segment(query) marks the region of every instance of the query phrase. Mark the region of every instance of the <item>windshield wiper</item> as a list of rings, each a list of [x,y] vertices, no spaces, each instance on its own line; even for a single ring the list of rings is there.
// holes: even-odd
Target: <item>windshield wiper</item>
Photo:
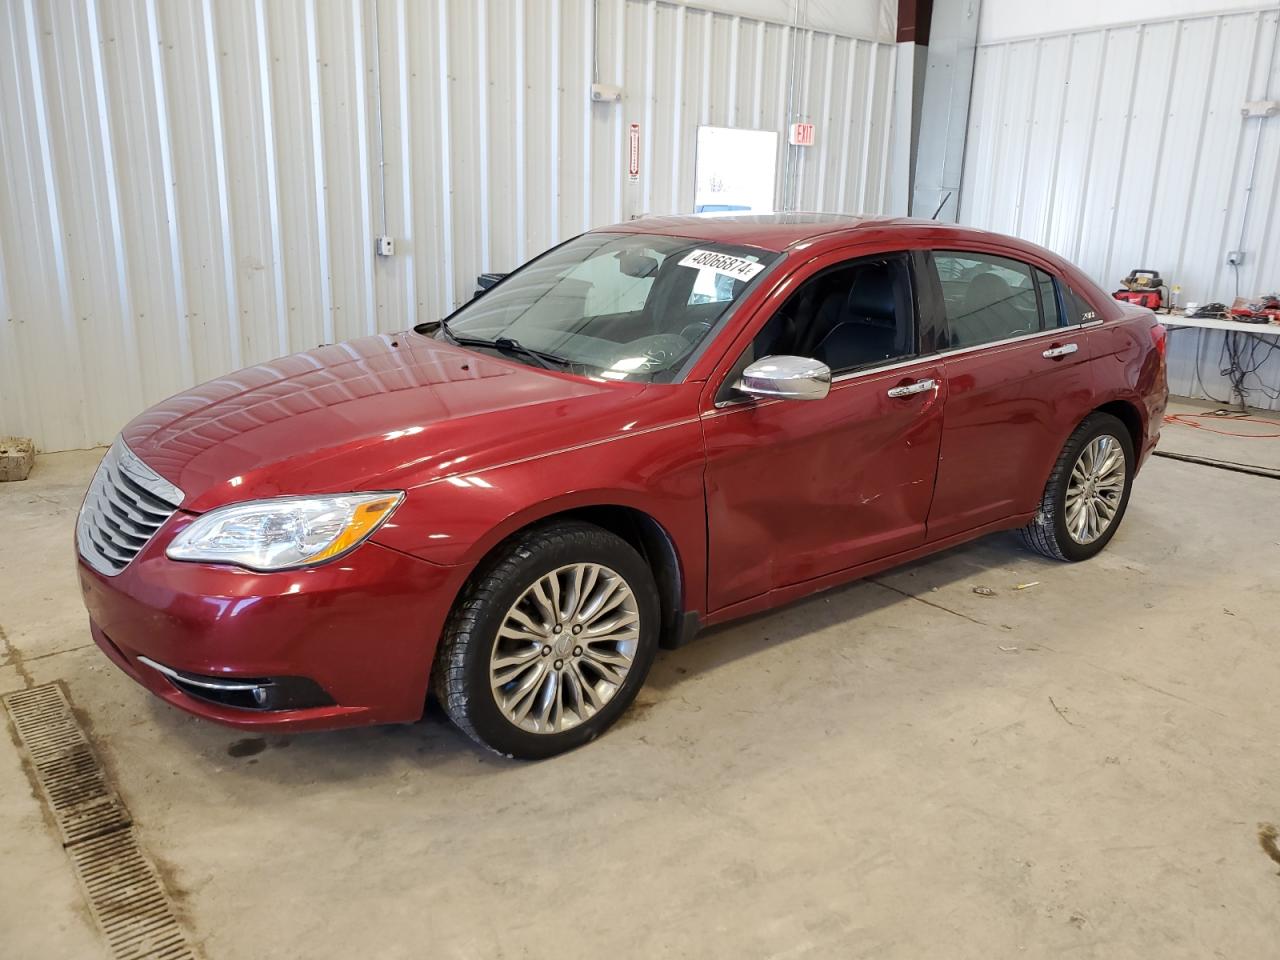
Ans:
[[[490,339],[454,334],[443,321],[440,327],[449,340],[460,346],[492,348],[505,353],[514,353],[546,369],[567,368],[572,365],[572,361],[556,354],[532,349],[511,338],[502,336]]]

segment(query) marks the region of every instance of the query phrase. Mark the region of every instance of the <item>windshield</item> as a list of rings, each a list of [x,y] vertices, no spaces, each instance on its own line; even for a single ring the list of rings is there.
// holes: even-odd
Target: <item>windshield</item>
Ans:
[[[475,341],[499,341],[491,348],[514,360],[543,366],[559,365],[576,373],[608,379],[671,383],[706,342],[731,305],[739,300],[753,281],[779,255],[763,250],[656,235],[591,233],[580,236],[543,255],[452,315],[440,335],[474,347],[489,348]]]

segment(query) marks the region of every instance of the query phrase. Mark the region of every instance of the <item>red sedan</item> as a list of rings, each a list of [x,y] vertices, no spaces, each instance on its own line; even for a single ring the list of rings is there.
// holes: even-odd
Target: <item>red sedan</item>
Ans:
[[[614,722],[635,696],[659,646],[680,646],[701,627],[769,608],[991,532],[1017,528],[1030,548],[1065,561],[1092,558],[1117,532],[1136,473],[1156,443],[1167,395],[1163,330],[1150,312],[1115,302],[1061,257],[1016,239],[926,221],[802,215],[650,218],[587,233],[542,254],[442,322],[294,354],[196,387],[149,410],[127,425],[95,474],[76,527],[80,577],[96,643],[127,673],[178,708],[243,729],[283,731],[417,720],[432,689],[452,719],[476,740],[507,755],[542,758],[590,741]]]

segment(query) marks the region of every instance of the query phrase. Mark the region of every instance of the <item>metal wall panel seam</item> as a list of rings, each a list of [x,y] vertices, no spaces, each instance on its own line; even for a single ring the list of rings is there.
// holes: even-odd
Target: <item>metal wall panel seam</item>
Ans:
[[[24,17],[26,32],[28,66],[31,81],[37,144],[44,183],[60,323],[63,331],[63,344],[68,362],[68,379],[73,384],[84,384],[84,367],[82,361],[79,331],[70,290],[69,266],[66,259],[65,234],[50,138],[49,121],[45,100],[48,90],[36,26],[35,12],[32,0],[24,0]],[[90,441],[85,394],[80,392],[74,404],[76,422],[63,428],[66,436],[76,436],[81,444]],[[58,436],[56,429],[46,431],[51,435]]]
[[[1235,203],[1244,142],[1247,123],[1241,122],[1236,128],[1234,149],[1230,151],[1231,167],[1225,194],[1226,198],[1225,205],[1221,210],[1222,215],[1217,247],[1219,251],[1225,251],[1229,249],[1233,207]],[[1255,19],[1255,27],[1251,33],[1253,48],[1251,52],[1250,65],[1256,62],[1258,54],[1259,30],[1261,18],[1259,14]],[[1221,289],[1221,279],[1225,267],[1225,263],[1217,263],[1214,268],[1211,283],[1213,289]],[[1233,279],[1238,296],[1239,271],[1237,267]],[[1247,80],[1242,95],[1247,97]]]
[[[699,115],[701,124],[708,125],[714,122],[712,101],[713,89],[711,78],[711,69],[712,63],[711,44],[714,26],[714,14],[704,13],[702,17],[702,62],[700,106]]]
[[[737,94],[738,86],[739,55],[741,24],[741,17],[733,16],[730,22],[730,48],[728,62],[729,79],[728,96],[728,101],[726,109],[726,125],[733,127],[738,126],[738,98]]]
[[[160,149],[168,243],[177,317],[179,348],[179,361],[184,384],[195,383],[195,369],[190,327],[190,310],[182,252],[172,149],[172,135],[167,93],[167,84],[164,76],[162,47],[159,33],[156,0],[145,0],[145,5],[153,91],[155,96],[158,143]]]
[[[592,86],[596,81],[596,25],[597,5],[596,0],[583,0],[588,13],[583,19],[583,84],[584,102],[582,108],[583,122],[582,167],[582,212],[581,229],[584,233],[593,226],[592,213],[592,193],[593,101],[591,95]]]
[[[759,129],[763,124],[763,87],[765,56],[766,33],[767,29],[763,22],[758,22],[756,26],[756,34],[753,61],[754,69],[753,76],[752,107],[750,127]]]
[[[227,301],[228,344],[232,367],[237,368],[244,366],[241,321],[233,242],[234,238],[230,207],[230,195],[224,133],[226,120],[222,107],[220,72],[217,53],[217,37],[213,21],[212,0],[202,0],[202,12],[204,35],[204,50],[209,88],[211,120],[219,218],[223,279]]]
[[[850,39],[846,70],[845,93],[843,100],[845,111],[840,153],[839,186],[837,193],[837,209],[842,212],[847,210],[846,204],[848,180],[848,165],[850,150],[850,141],[853,124],[853,111],[855,79],[859,41]]]
[[[491,131],[488,92],[488,37],[487,0],[481,0],[475,4],[476,30],[475,64],[476,68],[476,111],[475,122],[479,125],[478,140],[479,179],[478,190],[480,233],[480,272],[489,272],[491,263],[490,230],[490,216],[491,204],[490,189],[489,142]]]
[[[677,80],[676,91],[671,107],[672,111],[672,134],[670,208],[678,211],[680,203],[680,140],[683,121],[684,85]],[[675,34],[673,45],[673,63],[678,65],[683,64],[686,32],[687,9],[681,6],[676,13]]]
[[[289,352],[289,335],[278,191],[278,166],[270,69],[269,34],[266,19],[265,0],[255,0],[254,8],[256,31],[259,79],[263,117],[264,146],[265,154],[269,228],[273,266],[272,271],[276,317],[277,352],[282,355]]]
[[[408,247],[409,262],[404,271],[405,295],[408,308],[407,321],[411,326],[419,322],[420,306],[417,299],[416,266],[426,256],[414,219],[414,189],[412,135],[413,112],[411,102],[410,60],[408,47],[407,0],[396,0],[397,54],[397,82],[399,102],[399,132],[401,152],[402,232]]]
[[[614,129],[613,178],[614,190],[613,200],[614,206],[612,219],[616,222],[623,220],[623,181],[622,168],[625,101],[618,104],[614,112]],[[616,0],[614,15],[614,59],[612,79],[616,80],[623,79],[625,72],[625,61],[626,9],[628,0]]]
[[[835,58],[836,38],[833,34],[828,36],[821,111],[820,113],[823,139],[819,152],[814,209],[824,210],[827,190],[827,160],[830,152],[828,139],[835,128],[834,118],[831,113],[831,101]]]
[[[646,7],[645,18],[645,51],[643,101],[644,105],[643,114],[644,122],[640,132],[643,158],[643,166],[640,177],[641,195],[641,213],[649,212],[651,199],[653,122],[655,94],[656,36],[657,0],[652,0]]]
[[[811,71],[806,68],[814,63],[813,55],[815,36],[814,32],[806,30],[804,34],[804,59],[794,64],[794,69],[801,74],[798,100],[791,119],[792,123],[811,119],[810,97],[811,93]],[[798,209],[803,205],[805,178],[808,165],[808,148],[797,146],[792,148],[791,180],[789,196],[791,209]]]
[[[319,74],[319,54],[317,28],[316,0],[305,0],[305,17],[306,49],[308,61],[308,81],[311,121],[312,157],[314,178],[317,249],[320,261],[320,292],[323,336],[326,343],[331,343],[336,339],[333,306],[331,255],[329,239],[326,171],[321,88]]]
[[[899,52],[896,45],[887,45],[888,53],[888,63],[885,75],[885,83],[879,85],[883,96],[884,112],[881,127],[881,152],[879,172],[880,176],[880,202],[876,213],[885,214],[889,213],[888,204],[888,190],[890,179],[888,166],[890,153],[890,146],[894,136],[893,121],[893,79],[896,73],[896,62]]]
[[[558,243],[562,235],[560,224],[560,119],[561,55],[560,40],[562,23],[560,0],[550,0],[551,4],[549,20],[551,27],[550,31],[549,92],[550,99],[549,140],[552,152],[549,165],[550,245]]]
[[[1067,108],[1069,100],[1071,70],[1073,65],[1075,50],[1075,39],[1071,38],[1067,44],[1058,127],[1055,136],[1055,148],[1052,155],[1051,172],[1048,183],[1048,203],[1045,216],[1042,243],[1047,243],[1054,220],[1055,205],[1059,192],[1057,187]]]
[[[777,96],[777,112],[776,128],[782,131],[779,141],[779,148],[782,161],[782,178],[775,187],[776,201],[775,206],[780,210],[786,210],[786,183],[790,160],[790,149],[787,132],[791,119],[791,100],[790,67],[795,29],[785,25],[778,45]]]
[[[1103,90],[1102,78],[1100,73],[1095,91],[1093,108],[1091,112],[1094,121],[1090,126],[1084,162],[1082,166],[1082,178],[1079,195],[1084,196],[1087,191],[1099,119],[1099,111]],[[1071,255],[1071,260],[1079,261],[1084,237],[1084,229],[1086,204],[1081,202],[1076,213],[1077,222],[1074,230],[1076,238]],[[1099,59],[1099,63],[1105,63],[1110,38],[1112,34],[1112,30],[1104,30],[1102,34],[1102,44]]]
[[[1210,58],[1207,75],[1208,79],[1203,90],[1203,96],[1198,113],[1200,122],[1194,141],[1195,145],[1195,153],[1189,181],[1185,209],[1190,211],[1196,188],[1204,147],[1204,132],[1207,119],[1212,88],[1212,80],[1216,68],[1221,30],[1222,17],[1214,17],[1213,41],[1210,45]],[[1185,266],[1186,244],[1189,231],[1184,229],[1180,237],[1174,277],[1181,277]]]
[[[27,400],[29,392],[26,384],[16,329],[15,312],[7,281],[8,265],[5,258],[3,244],[0,242],[0,320],[5,325],[0,332],[0,345],[7,340],[15,344],[12,350],[0,349],[0,428],[0,435],[20,435],[31,432],[30,427],[22,426],[31,423]],[[0,123],[0,157],[6,157],[7,139],[3,123]],[[4,171],[8,173],[7,162]]]
[[[1238,238],[1233,245],[1228,238],[1232,218],[1229,211],[1224,218],[1222,239],[1220,245],[1222,249],[1245,249],[1248,220],[1258,157],[1261,148],[1264,118],[1258,117],[1241,123],[1237,138],[1237,157],[1243,159],[1242,151],[1247,127],[1254,126],[1255,141],[1242,203],[1241,220]],[[1273,37],[1272,54],[1263,60],[1261,53],[1261,44],[1264,34],[1264,13],[1260,10],[1255,17],[1254,48],[1249,79],[1246,83],[1246,97],[1251,100],[1268,98],[1265,80],[1269,78],[1269,71],[1264,72],[1264,84],[1259,97],[1255,97],[1251,87],[1253,67],[1260,62],[1269,64],[1275,55],[1275,40],[1280,38]],[[1244,172],[1236,165],[1230,188],[1230,202],[1234,203],[1237,191],[1236,174]],[[1237,266],[1234,270],[1234,279],[1238,287],[1241,272]],[[1219,272],[1215,272],[1214,283],[1218,285]]]
[[[370,153],[368,111],[369,92],[366,65],[366,41],[364,7],[353,7],[351,38],[355,86],[355,107],[357,132],[359,207],[364,236],[360,249],[360,268],[363,275],[363,298],[365,307],[362,325],[366,335],[373,335],[378,329],[377,303],[374,266],[375,249],[371,240],[376,229],[372,209],[372,186],[370,180]]]
[[[871,153],[871,144],[874,121],[874,97],[872,93],[875,87],[879,58],[879,44],[873,44],[871,48],[871,56],[868,69],[868,88],[869,94],[866,101],[863,128],[863,139],[857,191],[858,201],[858,211],[865,212],[868,208],[869,169]]]
[[[1037,40],[1034,48],[1035,52],[1032,70],[1032,78],[1026,116],[1027,132],[1019,173],[1017,193],[1014,212],[1014,235],[1022,236],[1023,212],[1025,202],[1027,177],[1032,145],[1035,139],[1034,134],[1037,100],[1040,88],[1040,72],[1043,44]]]
[[[528,260],[525,200],[526,188],[526,74],[525,0],[514,0],[515,49],[513,79],[515,87],[513,101],[514,124],[515,176],[514,188],[516,233],[515,246],[517,262],[522,263]]]
[[[1104,275],[1110,275],[1113,257],[1118,210],[1124,185],[1127,158],[1139,77],[1139,70],[1142,60],[1145,35],[1145,27],[1140,26],[1137,31],[1137,40],[1130,77],[1124,128],[1121,141],[1116,183],[1112,198],[1108,228],[1106,232],[1107,240],[1103,259]]]
[[[451,312],[454,306],[453,230],[452,221],[453,195],[451,167],[449,86],[448,27],[447,5],[446,0],[437,0],[437,53],[439,58],[438,69],[438,106],[440,113],[439,139],[441,172],[441,231],[443,242],[441,252],[445,307],[445,313]]]
[[[1156,163],[1152,183],[1152,197],[1160,195],[1160,181],[1163,173],[1171,104],[1176,67],[1179,62],[1179,55],[1184,22],[1180,19],[1174,21],[1172,50],[1169,60],[1169,67],[1164,88],[1164,96],[1161,106],[1161,123],[1155,150]],[[1154,221],[1155,203],[1150,203],[1148,207],[1140,258],[1141,264],[1147,264],[1149,248]]]
[[[140,347],[135,320],[132,287],[129,277],[128,251],[124,236],[119,196],[118,171],[115,154],[115,140],[112,133],[102,55],[100,0],[92,0],[86,12],[89,35],[90,56],[99,126],[110,227],[120,301],[119,306],[125,344],[125,361],[128,379],[127,393],[131,407],[137,409],[143,405],[144,385],[139,356]]]

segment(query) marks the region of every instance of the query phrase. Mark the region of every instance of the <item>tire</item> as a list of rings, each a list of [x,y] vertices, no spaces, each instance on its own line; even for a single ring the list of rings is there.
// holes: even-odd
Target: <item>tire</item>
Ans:
[[[1072,562],[1090,559],[1101,551],[1114,535],[1124,516],[1131,490],[1136,459],[1132,439],[1124,423],[1110,414],[1095,412],[1085,418],[1067,440],[1052,470],[1034,520],[1018,531],[1024,543],[1033,550],[1049,558]],[[1099,503],[1092,516],[1096,517],[1109,509],[1113,511],[1103,528],[1090,538],[1091,528],[1078,536],[1079,524],[1068,525],[1068,495],[1074,486],[1073,472],[1080,464],[1087,479],[1090,472],[1082,458],[1086,450],[1097,451],[1102,443],[1104,449],[1112,450],[1105,438],[1118,447],[1123,456],[1123,480],[1117,491],[1113,480],[1097,487]],[[1109,453],[1094,462],[1106,463]],[[1071,513],[1074,521],[1081,513]]]
[[[609,531],[574,520],[533,527],[510,538],[469,581],[451,615],[435,659],[432,688],[450,719],[471,738],[500,754],[521,759],[542,759],[573,749],[598,737],[621,716],[641,687],[657,651],[660,625],[659,595],[647,563],[632,546]],[[618,672],[630,656],[624,675]],[[494,666],[498,657],[508,665]]]

